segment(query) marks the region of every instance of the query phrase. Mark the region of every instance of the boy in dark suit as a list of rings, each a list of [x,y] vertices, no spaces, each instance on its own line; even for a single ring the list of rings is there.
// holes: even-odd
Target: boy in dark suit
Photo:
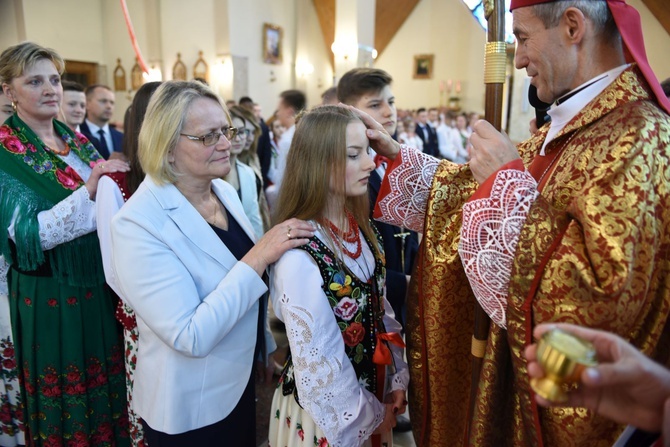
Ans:
[[[438,147],[437,134],[435,130],[428,121],[428,113],[425,108],[419,108],[417,112],[416,129],[416,133],[423,142],[423,152],[438,158],[440,158]]]

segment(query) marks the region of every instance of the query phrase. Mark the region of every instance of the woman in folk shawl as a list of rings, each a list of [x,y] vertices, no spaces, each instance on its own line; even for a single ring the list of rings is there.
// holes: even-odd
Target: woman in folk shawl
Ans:
[[[128,170],[127,164],[118,160],[104,161],[84,136],[74,133],[64,124],[55,120],[60,108],[62,97],[60,78],[64,65],[62,58],[54,51],[29,42],[7,48],[0,56],[0,79],[4,93],[12,102],[16,111],[0,128],[0,225],[7,230],[7,238],[0,238],[0,251],[10,265],[7,275],[12,326],[18,372],[22,385],[21,395],[28,445],[59,445],[69,442],[94,445],[126,445],[128,441],[124,386],[123,353],[119,331],[114,320],[114,306],[105,283],[98,241],[95,231],[95,199],[98,181],[103,173]]]

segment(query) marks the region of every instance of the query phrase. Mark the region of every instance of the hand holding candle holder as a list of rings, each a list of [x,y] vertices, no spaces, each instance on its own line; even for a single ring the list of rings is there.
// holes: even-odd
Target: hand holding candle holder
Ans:
[[[567,391],[570,386],[579,382],[581,373],[585,368],[597,365],[595,348],[592,344],[574,335],[558,329],[554,329],[545,333],[539,341],[537,349],[537,360],[544,370],[546,375],[542,378],[533,378],[530,383],[533,390],[540,396],[552,402],[558,403],[567,402]]]

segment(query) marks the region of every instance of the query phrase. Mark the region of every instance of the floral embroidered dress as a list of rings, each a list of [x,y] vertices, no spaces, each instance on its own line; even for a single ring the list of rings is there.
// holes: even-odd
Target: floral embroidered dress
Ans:
[[[0,446],[7,447],[12,447],[25,444],[23,419],[20,390],[14,350],[8,297],[7,280],[6,276],[9,266],[2,255],[0,255]]]
[[[291,352],[272,402],[270,420],[269,447],[302,446],[392,446],[392,432],[385,433],[380,439],[370,436],[383,420],[385,409],[377,395],[384,396],[394,390],[407,388],[409,373],[402,357],[402,341],[399,337],[401,326],[394,318],[392,309],[385,298],[385,272],[383,255],[374,256],[367,239],[359,259],[344,258],[344,265],[324,242],[323,230],[319,229],[309,244],[286,253],[271,270],[271,296],[277,317],[285,323]],[[380,350],[387,354],[387,366],[376,360]],[[396,342],[379,341],[391,334]]]
[[[58,156],[49,151],[33,131],[15,115],[0,126],[0,225],[7,230],[9,238],[0,239],[0,252],[10,266],[7,276],[11,319],[18,375],[21,382],[21,410],[24,416],[27,444],[39,446],[84,445],[119,446],[128,444],[123,357],[119,331],[114,318],[114,306],[108,289],[105,285],[98,241],[95,231],[95,206],[83,184],[100,157],[85,137],[73,133],[62,123],[54,120],[54,128],[66,144],[70,153]]]

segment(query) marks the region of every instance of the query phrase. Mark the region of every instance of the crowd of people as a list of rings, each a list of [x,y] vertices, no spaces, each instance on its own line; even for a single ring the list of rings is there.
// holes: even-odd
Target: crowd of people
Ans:
[[[481,116],[475,112],[468,113],[451,110],[444,108],[439,109],[434,107],[429,109],[420,108],[415,111],[399,111],[397,141],[420,150],[439,159],[445,159],[460,164],[466,163],[469,159],[468,152],[469,140],[474,124]]]
[[[0,242],[0,446],[256,446],[256,385],[277,375],[278,384],[266,413],[268,446],[391,446],[393,429],[410,423],[401,416],[409,410],[416,445],[538,446],[670,444],[670,344],[669,229],[670,102],[645,59],[637,12],[620,0],[588,1],[513,0],[517,69],[526,68],[540,100],[552,104],[548,120],[517,146],[478,115],[438,109],[397,110],[391,74],[376,68],[353,68],[321,96],[323,104],[308,110],[306,94],[296,89],[281,92],[275,112],[266,120],[250,96],[224,102],[203,80],[148,82],[135,93],[120,130],[112,123],[115,95],[109,87],[61,81],[65,63],[56,51],[28,41],[8,48],[0,54],[0,223],[8,232]],[[545,374],[534,340],[556,327],[594,344],[599,365],[586,368],[564,403],[551,402],[534,394],[529,382]],[[486,341],[472,345],[476,306],[482,308],[491,324]],[[279,359],[269,320],[278,319],[288,339],[288,355]],[[473,370],[471,352],[481,358],[481,370]]]

